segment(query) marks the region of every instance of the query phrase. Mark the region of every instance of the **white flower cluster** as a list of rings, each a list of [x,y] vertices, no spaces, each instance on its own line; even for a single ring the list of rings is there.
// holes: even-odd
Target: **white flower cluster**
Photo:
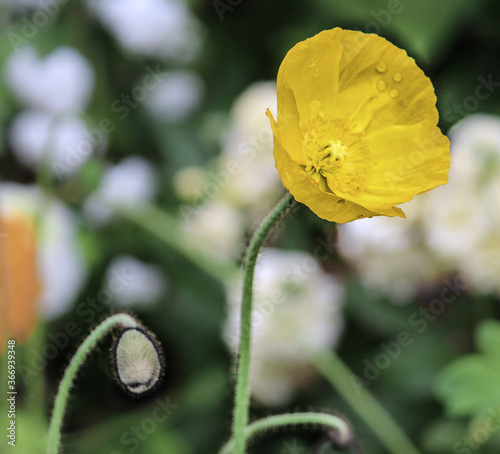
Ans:
[[[276,113],[276,86],[274,82],[256,82],[246,89],[235,102],[231,112],[230,129],[224,142],[221,153],[211,170],[190,167],[179,172],[174,181],[178,196],[193,205],[188,205],[181,209],[181,217],[185,231],[193,246],[218,259],[235,259],[240,257],[246,233],[259,217],[278,200],[284,191],[273,160],[273,139],[271,127],[265,113],[267,107]]]
[[[73,212],[61,202],[55,199],[46,200],[44,194],[35,186],[24,185],[13,183],[2,183],[0,187],[0,217],[7,217],[19,214],[40,222],[38,240],[38,263],[41,280],[42,291],[39,300],[41,313],[47,318],[54,318],[66,312],[74,301],[86,277],[87,272],[85,262],[77,244],[77,227],[76,218]],[[40,211],[43,207],[43,215],[40,216]]]
[[[231,114],[233,126],[226,139],[218,165],[220,169],[229,169],[232,162],[237,162],[241,167],[241,172],[231,179],[224,192],[225,198],[233,205],[257,214],[262,210],[262,201],[268,201],[271,206],[277,198],[278,194],[285,193],[279,175],[275,167],[273,155],[273,136],[269,120],[264,113],[268,107],[273,113],[277,112],[276,87],[275,82],[259,82],[253,84],[244,91],[235,102]]]
[[[192,15],[187,4],[182,0],[88,0],[89,8],[110,32],[123,48],[135,54],[156,58],[166,58],[181,62],[191,61],[198,53],[201,46],[201,27],[199,23]]]
[[[94,72],[87,60],[77,51],[70,47],[60,47],[41,60],[33,46],[26,45],[9,56],[5,65],[5,78],[14,95],[26,108],[13,120],[8,134],[9,142],[17,159],[26,166],[37,169],[43,157],[47,157],[52,169],[64,167],[64,176],[73,174],[89,157],[94,149],[102,149],[105,145],[104,140],[93,144],[87,127],[80,117],[80,113],[86,108],[93,90],[94,82]]]
[[[204,88],[204,84],[200,76],[192,71],[184,70],[173,70],[165,74],[165,79],[156,87],[152,91],[144,100],[143,104],[152,117],[161,121],[175,122],[183,120],[193,113],[199,106],[203,96]]]
[[[297,390],[310,384],[315,374],[308,361],[306,352],[335,346],[339,338],[343,325],[343,319],[340,311],[343,299],[342,288],[331,275],[324,272],[317,261],[309,254],[296,251],[284,251],[269,249],[263,251],[255,271],[254,300],[251,365],[250,377],[252,394],[262,404],[274,406],[284,404],[294,395]],[[224,333],[226,341],[233,352],[237,353],[239,342],[239,324],[241,293],[240,285],[234,281],[228,287],[229,311]]]
[[[110,166],[105,172],[102,178],[99,186],[85,201],[83,208],[85,216],[95,225],[100,225],[109,221],[113,216],[116,209],[138,210],[146,203],[151,201],[156,191],[158,178],[157,172],[151,163],[141,156],[129,156],[117,164]]]
[[[452,160],[448,185],[431,192],[426,199],[426,204],[424,213],[426,238],[429,246],[437,257],[445,261],[446,267],[460,272],[473,291],[483,294],[493,293],[500,294],[500,118],[481,114],[465,118],[450,131]]]
[[[113,281],[117,275],[124,275],[127,277],[126,284],[113,292],[113,298],[114,302],[121,306],[147,305],[157,302],[164,292],[166,288],[166,281],[164,275],[159,268],[153,265],[145,263],[135,257],[126,255],[122,255],[114,258],[107,269],[105,275],[105,288],[113,288]]]
[[[346,259],[355,267],[367,287],[389,296],[397,302],[407,301],[414,297],[423,283],[440,278],[443,274],[458,272],[469,286],[471,291],[484,294],[493,293],[500,294],[500,118],[480,114],[467,117],[450,130],[451,152],[451,165],[448,184],[420,196],[403,206],[408,219],[397,219],[380,217],[357,221],[339,226],[339,249]]]
[[[361,219],[350,223],[339,225],[339,252],[353,266],[367,288],[390,297],[395,302],[402,303],[407,302],[416,295],[421,285],[431,280],[439,274],[439,266],[432,253],[424,244],[421,233],[421,212],[423,195],[404,205],[407,218],[376,217],[369,219]]]

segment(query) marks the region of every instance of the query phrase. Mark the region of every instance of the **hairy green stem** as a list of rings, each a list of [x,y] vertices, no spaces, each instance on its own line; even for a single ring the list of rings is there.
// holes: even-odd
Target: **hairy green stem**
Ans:
[[[54,405],[48,433],[47,450],[47,454],[57,454],[60,446],[62,421],[66,410],[69,392],[78,371],[87,356],[97,344],[101,338],[118,325],[126,327],[136,327],[138,324],[135,319],[126,314],[118,314],[109,317],[105,320],[93,330],[80,346],[71,360],[66,370],[59,386]]]
[[[383,407],[364,386],[355,375],[334,352],[325,350],[321,352],[309,355],[311,361],[317,369],[331,384],[364,421],[377,436],[391,454],[419,454],[419,451],[408,438],[399,426]]]
[[[253,285],[254,272],[259,252],[272,230],[283,217],[293,201],[291,194],[287,193],[267,216],[254,234],[246,253],[243,269],[242,299],[240,325],[240,337],[237,372],[237,376],[233,420],[233,434],[236,454],[245,454],[245,429],[247,425],[250,399],[249,373],[250,369],[251,331]]]
[[[271,416],[257,421],[247,426],[244,432],[245,441],[261,432],[278,427],[311,424],[317,425],[328,430],[334,429],[338,430],[342,439],[347,440],[352,438],[351,430],[346,422],[342,419],[336,416],[326,413],[307,412],[303,413],[291,413]],[[231,439],[220,450],[219,454],[233,454],[235,451],[235,440]]]

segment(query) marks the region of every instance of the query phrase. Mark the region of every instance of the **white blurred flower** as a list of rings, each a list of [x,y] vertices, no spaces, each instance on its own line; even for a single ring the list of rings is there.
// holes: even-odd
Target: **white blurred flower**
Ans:
[[[451,163],[449,183],[445,186],[426,194],[425,214],[424,216],[427,241],[431,249],[445,261],[448,268],[459,271],[478,293],[500,292],[500,202],[500,118],[488,115],[478,114],[466,118],[453,127],[450,132],[451,150]]]
[[[303,351],[330,348],[338,342],[343,326],[341,311],[343,299],[343,291],[334,278],[323,271],[318,263],[311,255],[296,251],[282,251],[270,249],[264,250],[257,265],[255,275],[251,372],[250,376],[252,395],[263,404],[271,406],[286,404],[298,389],[309,382],[315,376]],[[231,350],[236,354],[239,343],[240,292],[239,285],[235,283],[228,290],[228,314],[224,336]]]
[[[214,260],[237,259],[241,252],[242,245],[245,229],[244,220],[242,216],[239,212],[229,205],[220,200],[212,200],[201,206],[189,208],[185,212],[181,213],[181,223],[182,229],[186,237],[190,242],[190,246],[201,252],[199,253],[210,255]]]
[[[22,46],[19,51],[11,54],[6,61],[5,76],[7,83],[18,98],[29,107],[23,111],[12,122],[9,132],[9,141],[15,155],[20,162],[36,170],[45,154],[48,154],[50,167],[59,180],[74,174],[93,152],[106,146],[106,138],[99,132],[100,138],[90,132],[88,126],[77,116],[87,105],[93,90],[94,82],[93,69],[84,57],[74,49],[69,47],[58,48],[41,60],[33,46]]]
[[[41,276],[42,290],[39,300],[41,313],[48,319],[57,317],[69,309],[86,277],[86,269],[84,260],[77,246],[77,232],[75,214],[61,202],[55,199],[45,200],[43,195],[37,187],[11,183],[2,183],[0,187],[0,203],[1,215],[7,217],[13,214],[20,214],[33,218],[40,215],[38,255],[39,267]]]
[[[273,114],[277,112],[277,107],[276,84],[274,81],[260,81],[253,83],[244,90],[237,98],[231,110],[231,114],[234,125],[238,132],[245,136],[250,136],[255,135],[262,131],[270,129],[270,124],[269,119],[265,114],[268,107]],[[233,152],[229,149],[229,153]]]
[[[130,306],[136,304],[150,304],[156,302],[162,295],[166,288],[166,282],[163,274],[157,267],[143,262],[135,257],[123,255],[115,258],[110,264],[106,272],[105,281],[105,287],[112,291],[114,301],[123,306]]]
[[[273,151],[273,136],[269,121],[265,114],[267,107],[276,113],[276,86],[274,82],[258,82],[246,89],[235,102],[231,114],[231,130],[227,137],[221,154],[209,171],[192,168],[183,169],[176,175],[174,184],[179,197],[198,206],[191,207],[181,206],[180,213],[185,234],[199,250],[215,258],[234,259],[240,258],[245,233],[256,216],[261,216],[268,206],[278,200],[284,191],[282,184],[274,164]]]
[[[105,173],[97,190],[87,198],[84,204],[84,213],[93,221],[100,224],[108,221],[113,215],[115,208],[123,208],[129,210],[137,210],[145,203],[151,201],[156,191],[158,178],[156,170],[150,162],[140,156],[131,156],[124,159],[119,163],[110,167]]]
[[[203,196],[203,189],[207,182],[207,176],[205,168],[194,166],[188,166],[181,169],[174,175],[173,182],[174,190],[179,198],[187,202],[191,202]]]
[[[33,46],[23,46],[17,52],[10,54],[5,65],[5,79],[15,95],[29,107],[48,111],[54,113],[63,113],[83,110],[86,106],[92,93],[94,84],[94,76],[93,69],[85,58],[77,51],[70,47],[62,47],[58,48],[41,60]]]
[[[189,116],[200,104],[203,94],[204,86],[201,77],[192,72],[179,70],[169,72],[162,77],[162,82],[153,89],[144,100],[144,104],[150,113],[155,117],[161,120],[172,121],[172,122],[181,120]]]
[[[87,126],[78,117],[71,115],[57,118],[49,112],[30,110],[24,110],[13,120],[8,134],[9,142],[16,157],[23,164],[33,169],[37,169],[45,153],[47,153],[52,170],[60,179],[73,174],[88,160],[95,148],[91,140]],[[102,141],[97,147],[104,146]]]
[[[419,226],[422,219],[421,213],[423,200],[422,195],[404,205],[406,219],[398,218],[376,217],[339,225],[339,252],[356,270],[365,286],[369,289],[390,297],[396,302],[406,302],[416,296],[419,289],[422,284],[433,279],[439,272],[439,263],[425,246]]]
[[[273,155],[273,136],[269,120],[265,114],[268,107],[274,115],[277,109],[276,92],[276,84],[272,82],[257,82],[248,87],[239,97],[236,101],[231,112],[232,126],[222,151],[218,168],[225,169],[237,168],[232,173],[231,178],[224,192],[226,199],[236,206],[244,208],[254,212],[262,212],[262,200],[278,200],[283,191],[281,180],[275,166]]]
[[[356,268],[367,286],[400,300],[407,300],[414,296],[420,284],[437,276],[443,272],[458,272],[473,291],[484,294],[493,293],[500,294],[500,184],[500,118],[481,114],[468,117],[454,126],[450,132],[451,152],[451,164],[448,184],[422,195],[405,205],[408,220],[382,217],[357,221],[340,226],[340,251]]]
[[[181,0],[88,0],[88,4],[93,12],[110,31],[123,47],[133,53],[160,58],[166,57],[185,62],[193,59],[197,54],[201,44],[199,33],[200,25],[191,14],[186,3]]]

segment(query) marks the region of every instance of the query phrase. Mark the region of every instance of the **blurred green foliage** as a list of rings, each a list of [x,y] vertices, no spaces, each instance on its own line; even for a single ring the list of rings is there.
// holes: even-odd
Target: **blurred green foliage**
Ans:
[[[500,387],[499,383],[500,365],[500,323],[493,320],[486,320],[477,327],[475,334],[475,343],[480,353],[463,356],[450,364],[442,371],[437,382],[437,393],[443,400],[450,415],[455,416],[485,416],[492,407],[497,407],[500,403]]]

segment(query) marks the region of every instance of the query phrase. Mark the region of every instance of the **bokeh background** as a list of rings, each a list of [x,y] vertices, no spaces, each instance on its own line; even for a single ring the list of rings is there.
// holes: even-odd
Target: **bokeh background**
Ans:
[[[0,198],[2,394],[6,376],[6,338],[17,340],[17,453],[43,452],[47,423],[57,386],[69,359],[87,332],[109,313],[125,310],[136,315],[161,340],[167,364],[165,381],[157,393],[140,400],[129,399],[114,382],[109,359],[110,338],[89,357],[74,387],[64,429],[65,452],[107,454],[170,452],[177,454],[216,453],[230,434],[233,376],[232,353],[237,347],[238,271],[249,233],[284,192],[272,159],[272,137],[264,109],[276,110],[275,79],[280,62],[294,43],[336,26],[379,34],[408,52],[435,84],[441,127],[453,143],[450,184],[403,206],[408,219],[370,219],[339,227],[318,218],[303,206],[297,209],[264,252],[257,273],[253,383],[254,395],[253,418],[287,410],[323,409],[347,416],[367,454],[389,452],[346,398],[366,386],[423,453],[497,453],[500,445],[500,326],[497,321],[500,284],[500,9],[494,0],[316,0],[312,1],[174,0],[0,0]],[[252,452],[284,454],[311,452],[321,439],[320,431],[271,433],[252,444]],[[303,348],[336,354],[349,367],[347,392],[331,386],[311,364]],[[2,426],[8,424],[2,396]],[[4,437],[0,452],[10,452]]]

